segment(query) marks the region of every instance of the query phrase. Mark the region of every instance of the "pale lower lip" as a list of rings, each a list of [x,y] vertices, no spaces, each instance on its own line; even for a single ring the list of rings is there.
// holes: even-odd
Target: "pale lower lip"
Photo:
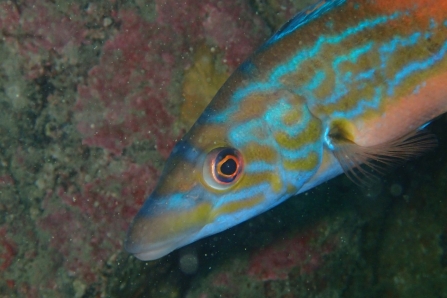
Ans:
[[[146,251],[148,252],[136,253],[134,255],[135,257],[143,261],[150,261],[158,259],[168,254],[174,250],[164,249],[166,248],[161,248],[161,249]]]
[[[141,245],[137,245],[133,246],[132,244],[126,243],[125,246],[125,250],[133,254],[137,258],[143,261],[149,261],[158,259],[168,254],[178,248],[184,245],[183,241],[186,237],[191,235],[180,237],[161,243],[148,246],[148,249],[142,249]]]

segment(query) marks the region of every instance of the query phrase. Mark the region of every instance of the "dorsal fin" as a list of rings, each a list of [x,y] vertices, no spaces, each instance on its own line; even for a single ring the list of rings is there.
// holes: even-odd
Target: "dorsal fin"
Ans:
[[[300,12],[291,19],[286,23],[271,37],[267,41],[261,48],[267,47],[273,44],[284,37],[290,34],[300,27],[316,18],[325,13],[333,8],[343,4],[347,0],[321,0],[316,3],[308,7]]]
[[[403,161],[421,154],[426,151],[435,148],[437,144],[437,140],[434,135],[423,130],[419,129],[404,136],[384,143],[368,147],[361,146],[355,143],[343,135],[343,132],[338,131],[332,135],[328,135],[332,142],[331,149],[337,159],[342,167],[346,175],[354,182],[361,185],[369,184],[375,177],[374,172],[383,174],[386,167],[398,164]]]

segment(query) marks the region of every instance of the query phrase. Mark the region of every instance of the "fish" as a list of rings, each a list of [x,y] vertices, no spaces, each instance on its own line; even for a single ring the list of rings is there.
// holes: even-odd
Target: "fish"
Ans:
[[[222,86],[193,126],[174,147],[165,165],[157,185],[132,221],[124,243],[125,250],[141,260],[156,260],[181,247],[234,226],[274,207],[291,197],[302,193],[343,173],[358,183],[369,180],[371,173],[364,166],[380,172],[382,166],[418,155],[435,146],[436,140],[424,129],[430,122],[447,111],[447,0],[320,0],[292,18],[240,65]]]

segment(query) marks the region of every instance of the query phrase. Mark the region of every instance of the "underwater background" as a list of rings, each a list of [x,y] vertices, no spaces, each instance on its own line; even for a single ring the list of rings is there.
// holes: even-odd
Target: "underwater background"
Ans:
[[[175,143],[191,126],[220,86],[242,61],[289,18],[313,1],[309,0],[242,0],[220,1],[204,0],[100,1],[24,0],[0,2],[0,297],[307,297],[447,297],[447,116],[441,117],[428,127],[438,137],[439,145],[436,149],[391,171],[369,187],[358,187],[343,175],[288,201],[268,212],[222,233],[201,240],[156,261],[143,262],[123,251],[122,244],[129,224],[141,205],[154,188],[166,158]]]

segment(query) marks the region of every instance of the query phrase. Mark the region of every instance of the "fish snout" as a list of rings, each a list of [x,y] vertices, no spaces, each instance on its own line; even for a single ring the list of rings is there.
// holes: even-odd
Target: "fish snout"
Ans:
[[[177,208],[168,208],[169,204],[152,198],[152,195],[145,203],[134,219],[128,231],[124,246],[126,251],[133,254],[138,258],[145,261],[157,259],[166,255],[178,248],[194,241],[194,237],[209,221],[211,209],[211,204],[204,202],[187,207]]]

